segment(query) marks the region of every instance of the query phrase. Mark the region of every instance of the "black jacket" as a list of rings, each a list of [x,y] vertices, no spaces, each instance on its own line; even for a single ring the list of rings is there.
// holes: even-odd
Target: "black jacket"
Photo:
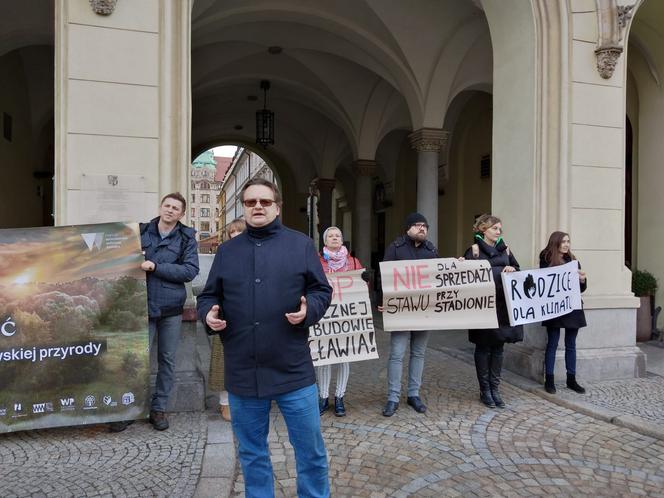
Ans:
[[[491,265],[493,277],[496,288],[496,306],[497,318],[499,327],[495,329],[485,329],[469,330],[469,341],[481,346],[495,346],[507,342],[519,342],[523,340],[523,329],[521,325],[513,327],[509,325],[509,316],[505,299],[501,275],[503,269],[507,266],[513,266],[517,271],[521,268],[514,256],[502,240],[494,246],[490,246],[482,240],[475,240],[479,250],[478,258],[474,256],[472,246],[467,250],[464,256],[467,260],[476,259],[488,260]]]
[[[543,321],[542,326],[549,328],[556,328],[577,329],[587,326],[584,310],[573,310],[569,313],[549,320]],[[539,264],[540,268],[546,268],[550,266],[549,262],[546,261],[543,250],[540,254],[540,260]],[[583,294],[587,287],[587,280],[580,283],[580,289]],[[571,262],[572,258],[566,253],[563,257],[565,263]],[[579,269],[581,266],[579,262]]]
[[[247,227],[246,231],[221,245],[216,253],[205,288],[197,300],[198,317],[205,323],[205,318],[212,305],[219,304],[228,326],[220,333],[224,348],[226,390],[236,395],[263,398],[285,393],[314,384],[316,380],[308,343],[309,327],[320,320],[331,302],[332,290],[324,273],[312,240],[301,233],[285,228],[278,218],[264,228]],[[307,298],[307,314],[303,323],[294,326],[287,321],[285,314],[299,310],[301,295]]]
[[[409,260],[430,259],[439,258],[438,253],[436,248],[430,240],[426,240],[418,246],[415,246],[415,242],[407,235],[403,235],[394,240],[386,249],[383,261]]]

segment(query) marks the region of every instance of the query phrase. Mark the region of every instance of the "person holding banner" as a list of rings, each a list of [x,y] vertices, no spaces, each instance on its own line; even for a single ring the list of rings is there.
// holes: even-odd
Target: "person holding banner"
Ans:
[[[321,432],[316,379],[309,344],[309,328],[323,317],[331,302],[332,292],[312,240],[303,234],[284,227],[280,221],[281,197],[277,185],[259,176],[247,182],[240,192],[247,228],[245,232],[221,245],[216,253],[205,288],[197,300],[198,317],[209,329],[219,332],[223,343],[225,366],[225,384],[229,394],[233,432],[239,447],[239,457],[245,481],[245,493],[248,498],[274,496],[273,474],[268,442],[271,404],[276,401],[288,429],[289,440],[295,450],[298,496],[330,497],[327,456]]]
[[[224,374],[223,347],[219,335],[215,334],[212,338],[212,343],[209,374],[209,388],[213,391],[219,391],[219,411],[223,419],[227,421],[231,421],[231,417],[228,394],[224,386]],[[246,228],[246,224],[244,220],[240,218],[236,218],[226,227],[226,234],[229,240],[241,234]]]
[[[565,328],[565,363],[567,375],[567,380],[566,384],[569,389],[581,394],[585,393],[585,389],[576,382],[576,339],[579,329],[587,325],[583,309],[573,310],[567,314],[541,322],[547,331],[547,342],[545,354],[545,390],[551,394],[555,394],[556,390],[554,378],[554,372],[556,352],[560,336],[560,329]],[[561,265],[577,259],[571,251],[571,244],[569,234],[559,231],[555,231],[550,235],[547,245],[540,253],[540,268],[546,268]],[[581,293],[585,291],[587,287],[586,273],[579,269],[579,280]]]
[[[503,349],[506,342],[515,343],[523,340],[523,327],[519,325],[514,327],[510,325],[501,276],[501,272],[513,272],[519,270],[519,264],[502,238],[502,222],[498,217],[488,214],[484,214],[477,218],[473,229],[475,236],[475,243],[468,249],[464,255],[466,259],[482,259],[490,262],[496,289],[496,309],[498,324],[498,329],[485,329],[469,330],[469,341],[475,344],[474,360],[480,391],[480,401],[490,408],[498,407],[503,409],[505,405],[499,390],[503,359]]]
[[[323,234],[324,247],[319,259],[326,273],[341,272],[364,269],[358,259],[350,255],[347,249],[343,244],[343,236],[340,228],[332,226],[326,229]],[[350,364],[347,362],[337,363],[337,374],[334,404],[335,416],[342,417],[346,415],[346,411],[344,403],[344,398],[350,371]],[[317,367],[319,395],[319,410],[321,416],[329,407],[329,390],[332,366],[328,364]]]
[[[180,337],[183,308],[187,294],[184,284],[193,280],[199,272],[199,263],[195,230],[179,222],[186,214],[186,199],[178,192],[168,194],[162,199],[158,216],[149,222],[140,224],[141,244],[145,259],[140,268],[146,273],[149,323],[149,344],[156,342],[158,365],[155,388],[152,398],[149,419],[154,429],[162,431],[168,429],[169,423],[165,414],[169,397],[175,381],[175,358]],[[115,433],[124,430],[132,421],[123,421],[110,423],[110,430]]]
[[[427,408],[419,396],[429,331],[391,331],[390,350],[390,355],[388,363],[388,398],[382,413],[385,417],[392,417],[399,407],[403,362],[406,348],[410,343],[410,352],[407,393],[407,404],[419,413],[425,413]],[[405,234],[399,237],[388,246],[383,261],[431,259],[438,258],[438,251],[431,241],[427,240],[428,228],[428,222],[422,214],[415,212],[407,216],[404,224]],[[383,312],[383,306],[378,306],[379,311]]]

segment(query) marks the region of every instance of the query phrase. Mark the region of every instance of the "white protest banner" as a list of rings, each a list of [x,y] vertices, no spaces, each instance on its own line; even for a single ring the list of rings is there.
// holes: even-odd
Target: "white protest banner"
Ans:
[[[486,260],[470,260],[462,261],[453,258],[437,259],[392,261],[380,263],[384,304],[383,321],[385,331],[414,330],[437,330],[497,328],[495,287],[490,265]]]
[[[502,277],[506,301],[511,326],[542,321],[564,315],[576,309],[582,309],[578,269],[579,271],[578,261],[572,261],[566,264],[542,269],[535,269],[509,273],[502,273]]]
[[[317,323],[309,328],[309,345],[314,366],[374,359],[378,358],[373,319],[367,284],[361,277],[364,270],[330,273],[326,274],[328,281],[333,289],[332,301],[324,317]]]

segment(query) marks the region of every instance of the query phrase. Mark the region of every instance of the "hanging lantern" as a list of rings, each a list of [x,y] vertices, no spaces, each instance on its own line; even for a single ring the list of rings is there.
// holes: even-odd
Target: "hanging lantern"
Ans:
[[[274,143],[274,113],[267,108],[267,93],[270,88],[270,82],[266,80],[261,80],[260,87],[264,93],[264,105],[263,109],[256,111],[256,143],[262,145],[265,149],[269,145]]]

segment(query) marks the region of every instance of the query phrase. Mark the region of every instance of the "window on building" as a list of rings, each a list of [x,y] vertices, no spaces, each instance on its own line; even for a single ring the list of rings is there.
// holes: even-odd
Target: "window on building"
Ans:
[[[210,223],[205,221],[204,221],[200,223],[200,229],[202,232],[205,231],[209,231],[210,229]]]
[[[210,217],[210,209],[208,208],[201,208],[201,217]]]
[[[201,197],[201,202],[204,203],[210,203],[210,195],[208,194],[202,194]]]
[[[196,229],[196,224],[193,220],[191,223],[191,227],[194,229]]]
[[[192,218],[196,216],[196,212],[195,208],[191,208],[191,216]]]
[[[195,194],[192,194],[191,197],[191,203],[195,203],[195,196],[196,198]]]

